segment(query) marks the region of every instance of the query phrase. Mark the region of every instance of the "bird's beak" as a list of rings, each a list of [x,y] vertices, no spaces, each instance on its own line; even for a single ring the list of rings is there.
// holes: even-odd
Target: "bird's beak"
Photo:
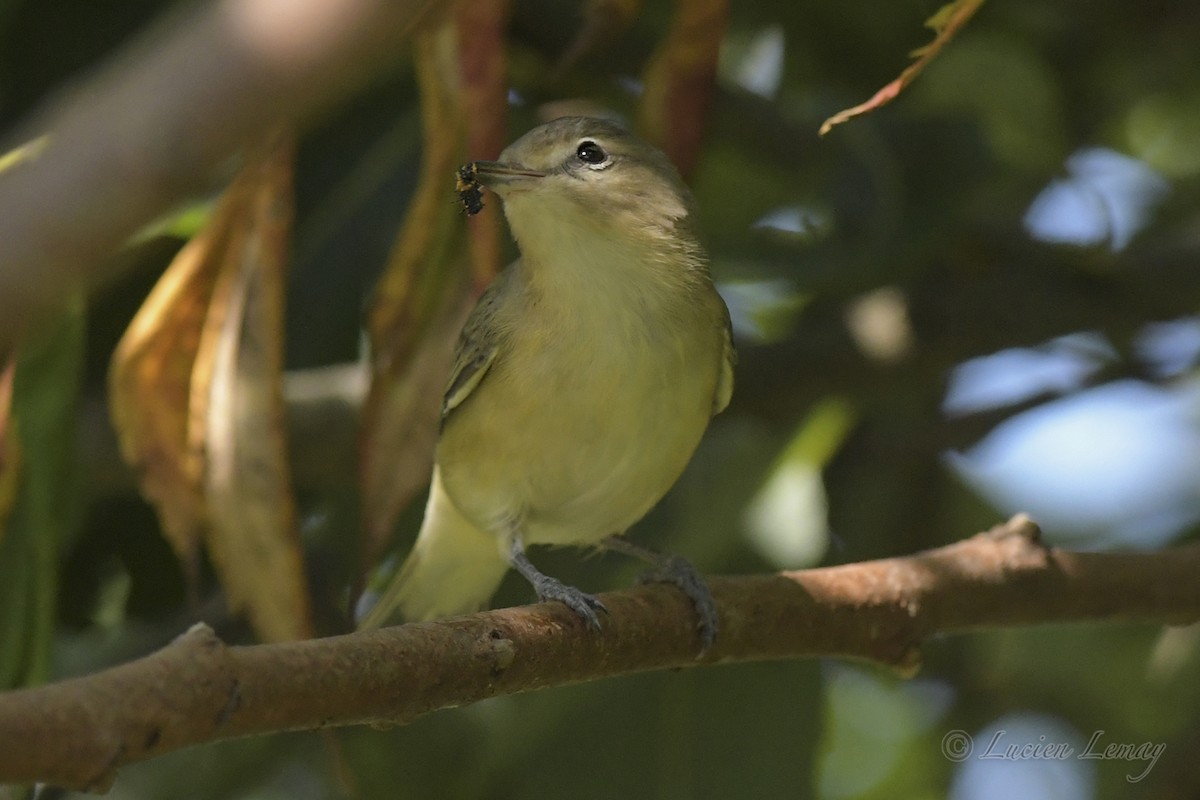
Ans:
[[[530,180],[546,177],[547,172],[527,168],[517,164],[489,161],[477,161],[473,163],[478,182],[493,189],[506,186],[522,184]]]

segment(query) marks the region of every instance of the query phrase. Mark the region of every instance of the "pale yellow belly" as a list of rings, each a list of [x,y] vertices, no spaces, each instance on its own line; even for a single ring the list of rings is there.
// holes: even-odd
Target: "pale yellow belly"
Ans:
[[[439,445],[438,459],[447,493],[466,517],[503,538],[519,532],[526,544],[592,544],[635,523],[666,493],[687,464],[710,419],[719,361],[717,343],[670,341],[597,353],[583,362],[551,346],[520,363],[498,359],[474,394],[454,413]]]

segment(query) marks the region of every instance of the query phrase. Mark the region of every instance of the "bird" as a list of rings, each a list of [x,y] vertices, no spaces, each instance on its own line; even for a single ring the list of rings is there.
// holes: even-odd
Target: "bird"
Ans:
[[[496,161],[475,161],[458,170],[456,185],[466,212],[481,208],[475,180],[499,197],[519,255],[485,290],[462,328],[442,404],[440,429],[425,516],[412,551],[384,590],[360,601],[359,628],[376,628],[393,618],[418,621],[477,611],[489,601],[510,567],[527,579],[541,600],[560,600],[594,630],[607,610],[597,597],[540,572],[526,554],[531,545],[602,547],[639,557],[654,565],[652,579],[673,582],[693,599],[706,648],[716,636],[718,616],[706,583],[685,559],[659,554],[622,536],[668,492],[690,460],[712,418],[730,403],[736,359],[728,309],[715,287],[699,234],[695,199],[668,157],[611,119],[566,116],[534,128],[507,147]]]

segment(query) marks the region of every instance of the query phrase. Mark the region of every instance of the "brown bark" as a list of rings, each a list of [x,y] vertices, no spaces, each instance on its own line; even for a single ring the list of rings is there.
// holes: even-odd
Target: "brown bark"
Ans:
[[[199,624],[157,654],[93,675],[0,696],[0,782],[42,782],[101,791],[112,783],[120,766],[201,742],[262,733],[361,724],[403,724],[434,710],[496,696],[642,671],[739,661],[826,656],[875,661],[912,674],[919,665],[919,645],[931,635],[1043,623],[1130,620],[1173,625],[1200,620],[1200,545],[1158,553],[1074,553],[1042,546],[1035,523],[1022,516],[956,544],[911,556],[771,575],[711,579],[722,627],[716,646],[702,657],[690,602],[672,587],[653,585],[602,595],[611,613],[601,633],[591,633],[564,606],[550,604],[499,610],[440,621],[304,642],[228,647]]]

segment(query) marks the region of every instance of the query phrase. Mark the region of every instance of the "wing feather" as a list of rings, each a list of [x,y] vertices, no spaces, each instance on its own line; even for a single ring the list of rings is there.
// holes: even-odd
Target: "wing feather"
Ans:
[[[728,405],[732,396],[734,385],[734,370],[737,360],[737,354],[732,342],[732,330],[728,312],[726,308],[723,335],[723,346],[722,361],[714,398],[712,414],[716,415],[723,411]]]
[[[469,316],[457,342],[452,370],[443,396],[441,423],[443,427],[452,411],[460,405],[480,383],[495,360],[500,348],[495,323],[495,312],[504,283],[503,276],[491,284],[481,297]]]

